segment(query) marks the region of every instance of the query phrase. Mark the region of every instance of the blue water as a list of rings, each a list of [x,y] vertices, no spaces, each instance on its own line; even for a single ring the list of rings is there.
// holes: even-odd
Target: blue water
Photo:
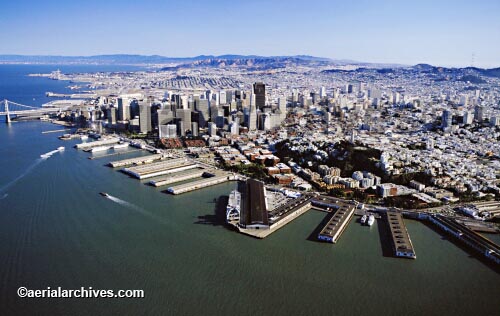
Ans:
[[[32,106],[39,106],[55,99],[44,96],[46,92],[67,93],[76,93],[67,87],[73,84],[68,81],[53,80],[41,77],[29,77],[28,74],[39,73],[49,73],[58,69],[63,73],[109,72],[124,71],[137,71],[145,68],[136,66],[108,65],[0,65],[0,100],[7,99],[14,102]]]
[[[164,188],[154,188],[103,165],[111,160],[128,158],[139,154],[131,153],[115,157],[88,160],[89,154],[71,148],[79,140],[59,141],[56,134],[44,134],[40,132],[61,127],[44,122],[0,123],[0,315],[313,315],[500,315],[500,274],[473,255],[425,225],[415,221],[406,222],[418,259],[406,260],[384,256],[377,223],[370,229],[352,221],[336,245],[312,241],[309,237],[325,216],[324,212],[310,211],[264,240],[247,237],[225,228],[216,218],[213,199],[230,192],[235,184],[228,183],[176,196],[163,193]],[[68,290],[91,286],[95,289],[143,289],[147,297],[139,299],[18,299],[15,291],[21,286],[36,289],[60,286]],[[28,78],[20,74],[55,70],[53,66],[0,66],[2,74],[10,73],[12,91],[0,85],[2,93],[10,99],[27,97],[20,91],[30,91],[30,97],[40,98],[46,91],[63,92],[66,84],[40,78]],[[40,161],[40,155],[51,151],[65,145],[65,151]],[[102,190],[111,194],[111,198],[103,198],[99,194]]]

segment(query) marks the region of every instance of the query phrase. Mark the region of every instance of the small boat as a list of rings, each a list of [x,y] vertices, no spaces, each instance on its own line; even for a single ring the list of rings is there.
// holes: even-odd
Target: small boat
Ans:
[[[367,215],[366,214],[362,216],[360,220],[361,224],[364,225],[366,223],[367,219]]]
[[[124,143],[120,143],[113,146],[113,149],[120,149],[127,148],[129,145],[129,143],[125,142]]]
[[[374,215],[370,215],[368,218],[367,224],[368,226],[372,226],[374,224],[375,220],[375,219]]]
[[[109,197],[109,194],[105,192],[100,192],[99,194],[104,197]]]
[[[65,147],[63,146],[61,146],[57,148],[59,151],[64,151],[65,149]]]

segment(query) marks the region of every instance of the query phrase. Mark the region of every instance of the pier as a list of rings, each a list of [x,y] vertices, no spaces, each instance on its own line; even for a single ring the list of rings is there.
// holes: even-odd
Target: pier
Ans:
[[[332,243],[336,243],[349,224],[352,217],[356,208],[354,204],[351,204],[338,201],[336,202],[326,203],[323,201],[313,201],[313,205],[329,205],[327,206],[333,210],[326,216],[331,216],[327,223],[318,235],[318,240],[324,241]]]
[[[123,167],[133,165],[138,165],[151,163],[157,160],[159,160],[163,159],[163,155],[161,154],[155,154],[147,156],[114,161],[110,161],[108,165],[114,168],[121,167]]]
[[[71,129],[56,129],[58,130],[52,130],[44,131],[40,132],[43,134],[54,133],[62,132],[71,131]]]
[[[122,169],[122,171],[134,177],[140,179],[144,179],[164,175],[182,171],[190,169],[199,168],[198,164],[195,163],[185,158],[176,158],[154,163],[131,167]]]
[[[409,258],[416,259],[416,255],[406,227],[403,218],[403,214],[399,212],[387,211],[385,217],[387,221],[392,239],[393,248],[394,254],[397,257]]]
[[[203,169],[199,169],[195,170],[191,170],[184,172],[175,173],[173,174],[168,177],[157,180],[152,180],[148,183],[154,187],[158,187],[168,185],[174,183],[193,179],[202,177],[205,173],[206,171]]]
[[[201,179],[199,180],[174,186],[168,188],[167,191],[168,192],[175,195],[184,193],[203,188],[207,187],[226,182],[232,180],[230,174],[226,174],[222,175],[218,175],[213,177]]]
[[[441,215],[429,215],[429,221],[442,230],[454,237],[459,241],[463,243],[467,246],[478,252],[486,258],[490,260],[495,264],[500,265],[500,246],[488,239],[473,231],[464,225],[458,222],[454,219],[445,217]]]
[[[91,156],[87,158],[91,160],[95,159],[108,157],[120,155],[124,154],[128,154],[130,153],[142,151],[142,149],[134,149],[136,150],[131,150],[115,152],[113,153],[100,155],[96,156]]]
[[[77,147],[75,148],[84,150],[89,149],[96,147],[102,146],[115,144],[120,142],[120,139],[116,137],[114,137],[112,138],[104,139],[102,140],[85,143],[81,143],[74,146]]]

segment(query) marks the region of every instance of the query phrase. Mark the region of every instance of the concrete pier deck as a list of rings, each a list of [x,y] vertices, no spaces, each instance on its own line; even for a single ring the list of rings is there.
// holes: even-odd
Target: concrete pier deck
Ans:
[[[162,158],[162,154],[155,154],[153,155],[146,156],[140,157],[127,159],[109,162],[109,166],[114,167],[112,168],[123,167],[133,165],[137,165],[151,163],[155,161],[156,160],[161,160]]]
[[[185,158],[176,158],[154,163],[131,167],[122,169],[122,171],[130,175],[139,179],[144,179],[164,175],[191,169],[197,168],[199,165]]]
[[[387,211],[385,217],[387,221],[392,239],[394,255],[397,257],[409,258],[416,259],[416,255],[411,241],[403,219],[403,214],[399,212]]]
[[[356,208],[354,204],[338,202],[334,204],[330,204],[332,210],[328,216],[331,216],[324,228],[320,232],[318,235],[318,240],[334,243],[336,243],[350,222]]]
[[[454,219],[445,217],[441,215],[433,215],[429,217],[430,222],[437,226],[439,228],[453,236],[461,242],[475,250],[495,264],[500,265],[500,246],[488,239],[473,231],[464,225],[458,222]]]
[[[170,187],[166,190],[170,193],[175,195],[184,193],[203,188],[207,187],[226,182],[232,180],[231,175],[229,174],[219,174],[209,178],[205,178],[195,181],[182,184],[175,186]]]
[[[84,150],[89,149],[100,146],[109,145],[115,144],[120,142],[120,139],[117,137],[111,137],[113,138],[109,138],[101,140],[90,142],[77,144],[74,146],[78,149],[80,149]]]
[[[148,183],[151,185],[157,187],[168,185],[174,183],[193,179],[202,177],[206,170],[202,169],[193,169],[195,170],[190,170],[183,172],[175,173],[165,178],[160,179],[156,180],[152,180]]]

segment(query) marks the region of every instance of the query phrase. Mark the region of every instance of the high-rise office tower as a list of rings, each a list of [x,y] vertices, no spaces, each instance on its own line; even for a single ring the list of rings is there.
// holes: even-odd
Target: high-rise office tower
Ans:
[[[463,114],[463,124],[465,124],[469,125],[473,123],[474,116],[472,112],[470,111],[465,111]]]
[[[226,91],[222,90],[219,93],[219,104],[225,104],[227,103],[226,96]]]
[[[176,112],[176,118],[182,121],[183,123],[183,127],[186,129],[191,127],[191,110],[189,109],[177,109]],[[180,135],[184,136],[185,135],[180,134]]]
[[[255,102],[255,95],[251,93],[250,98],[250,105],[246,108],[245,109],[246,113],[245,114],[246,126],[247,126],[249,130],[256,130],[257,128],[257,116]]]
[[[140,102],[139,105],[139,127],[140,133],[146,133],[151,131],[152,130],[151,109],[151,105],[145,102]]]
[[[159,128],[159,137],[162,138],[175,138],[177,135],[177,126],[174,124],[168,124],[166,125],[160,125]]]
[[[230,133],[233,135],[239,135],[239,119],[237,116],[234,121],[231,123],[230,128]]]
[[[130,118],[130,102],[128,98],[120,97],[117,100],[118,106],[118,110],[117,119],[120,121],[129,120]]]
[[[255,104],[257,108],[258,109],[262,109],[265,105],[265,84],[261,82],[255,82],[253,86],[253,92],[255,95]]]
[[[452,115],[451,111],[447,110],[444,110],[442,114],[442,128],[445,129],[450,128],[452,124]]]
[[[208,133],[211,137],[216,136],[217,128],[216,124],[212,122],[209,122],[208,125]]]
[[[286,111],[287,113],[286,107],[287,101],[285,97],[282,97],[278,98],[278,108],[281,122],[282,121],[286,118]]]
[[[209,104],[207,99],[203,98],[203,99],[196,100],[195,104],[195,108],[198,112],[199,114],[198,119],[199,117],[198,123],[200,127],[205,128],[206,124],[209,119]]]
[[[325,87],[321,87],[320,90],[319,95],[321,99],[325,98],[326,96],[326,89]]]
[[[163,108],[165,109],[160,109],[157,111],[158,119],[158,124],[161,125],[165,125],[171,123],[171,122],[174,118],[174,113],[168,108]]]
[[[192,122],[191,125],[191,133],[193,137],[197,137],[199,134],[199,127],[197,122]]]
[[[110,107],[109,109],[108,107],[107,113],[108,123],[113,125],[116,124],[116,108],[114,107]]]
[[[477,105],[475,108],[474,116],[474,120],[476,120],[478,122],[482,122],[484,119],[484,107],[481,105]]]

